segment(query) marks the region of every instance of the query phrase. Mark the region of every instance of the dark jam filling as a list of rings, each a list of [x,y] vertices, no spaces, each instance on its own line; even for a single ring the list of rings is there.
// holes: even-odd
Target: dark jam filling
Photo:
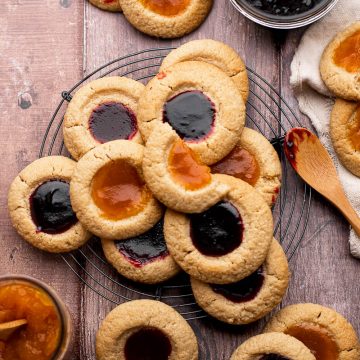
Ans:
[[[168,360],[170,356],[172,351],[172,347],[169,338],[160,330],[156,328],[150,327],[145,327],[136,332],[129,337],[126,342],[124,350],[126,360]]]
[[[32,219],[36,227],[38,232],[42,232],[50,234],[58,234],[66,231],[78,221],[71,205],[69,191],[69,183],[61,180],[51,180],[42,184],[34,191],[30,197],[30,208]]]
[[[308,11],[312,9],[324,0],[245,0],[249,3],[254,7],[260,10],[274,15],[285,16],[290,16],[300,14]]]
[[[137,124],[136,117],[132,110],[120,103],[112,102],[106,102],[97,106],[93,111],[89,119],[89,128],[92,135],[98,142],[103,143],[120,139],[129,140],[133,138],[137,131]]]
[[[166,257],[169,254],[166,245],[163,232],[163,219],[151,229],[145,233],[139,236],[125,240],[115,241],[115,245],[120,252],[136,267],[140,267],[155,260]]]
[[[260,360],[292,360],[288,358],[280,355],[274,354],[267,354],[260,358]]]
[[[189,215],[190,219],[190,231],[193,244],[202,254],[216,257],[226,255],[239,247],[242,241],[243,233],[243,226],[242,219],[236,207],[235,207],[229,202],[225,201],[221,201],[204,212],[199,214],[193,214]]]
[[[249,276],[242,280],[238,282],[230,284],[222,285],[211,285],[213,291],[223,296],[232,302],[241,303],[253,300],[257,295],[262,287],[264,282],[264,272],[262,267],[261,267]]]
[[[187,91],[175,96],[166,102],[163,113],[163,121],[168,122],[181,138],[187,141],[197,141],[202,140],[210,134],[213,128],[216,114],[215,106],[209,98],[200,91]]]

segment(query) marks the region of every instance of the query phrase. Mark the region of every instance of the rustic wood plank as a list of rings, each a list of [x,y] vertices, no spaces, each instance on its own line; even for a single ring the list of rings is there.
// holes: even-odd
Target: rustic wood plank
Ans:
[[[3,0],[0,18],[2,29],[0,36],[0,82],[3,86],[0,101],[0,112],[1,116],[0,127],[1,166],[0,187],[0,218],[2,253],[0,273],[22,273],[34,276],[50,284],[58,291],[69,307],[73,316],[77,337],[80,297],[78,280],[59,257],[38,251],[19,238],[11,226],[7,211],[7,191],[12,180],[20,170],[32,161],[36,159],[44,132],[55,106],[60,100],[60,93],[72,83],[74,78],[80,78],[82,66],[83,2],[67,0],[55,1],[41,1],[33,0],[23,1]],[[78,359],[79,343],[75,341],[72,359]]]

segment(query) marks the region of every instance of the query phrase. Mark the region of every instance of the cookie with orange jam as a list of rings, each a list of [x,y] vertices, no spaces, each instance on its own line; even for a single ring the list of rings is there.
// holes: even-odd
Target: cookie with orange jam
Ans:
[[[356,176],[360,177],[360,103],[346,101],[341,99],[337,99],[331,114],[330,127],[330,133],[333,145],[336,152],[343,165]]]
[[[143,146],[127,140],[115,140],[96,147],[84,155],[77,164],[70,185],[71,202],[78,218],[84,226],[96,235],[103,238],[120,240],[139,235],[152,228],[160,219],[163,212],[161,207],[144,181],[142,169],[143,153]]]
[[[103,10],[105,10],[113,12],[121,12],[121,7],[119,1],[120,0],[89,0],[91,4]]]
[[[258,132],[248,128],[244,128],[239,141],[233,150],[223,159],[211,166],[212,173],[219,173],[233,176],[247,182],[258,190],[270,206],[274,204],[280,192],[281,180],[281,164],[277,153],[269,141],[262,135]]]
[[[70,200],[70,184],[76,164],[74,160],[61,156],[51,156],[39,159],[30,164],[17,175],[10,187],[8,197],[8,207],[12,223],[17,232],[28,242],[39,249],[55,253],[72,251],[80,247],[92,236],[78,220]]]
[[[322,78],[328,88],[338,97],[348,100],[355,100],[360,101],[360,24],[359,20],[336,36],[330,43],[325,50],[321,59],[320,70]]]
[[[317,360],[358,360],[360,357],[360,346],[358,338],[355,331],[350,323],[341,315],[329,308],[320,305],[312,304],[296,304],[284,308],[272,318],[265,328],[265,332],[281,332],[296,338],[309,348]]]
[[[193,31],[201,25],[209,13],[213,4],[213,0],[120,0],[120,5],[128,21],[138,30],[148,35],[163,38],[175,38],[180,37]]]
[[[140,132],[146,142],[157,124],[169,124],[179,136],[205,164],[212,164],[218,162],[232,150],[238,141],[245,124],[245,105],[241,94],[238,88],[228,75],[217,67],[208,63],[197,61],[188,61],[175,64],[162,71],[148,83],[139,101],[138,119]]]
[[[120,139],[133,141],[138,143],[142,143],[142,139],[139,130],[138,132],[137,111],[138,101],[144,89],[144,85],[134,80],[127,78],[114,76],[95,80],[80,88],[74,95],[68,106],[64,119],[63,132],[65,145],[74,159],[78,160],[87,152],[97,146],[107,142]]]
[[[273,220],[271,210],[259,193],[252,187],[244,181],[225,175],[213,175],[214,179],[230,189],[219,201],[209,208],[198,213],[188,214],[167,210],[165,216],[164,229],[165,239],[170,253],[183,270],[196,279],[207,283],[224,284],[237,282],[255,272],[264,262],[268,253],[273,237]]]
[[[287,288],[289,280],[289,271],[287,258],[280,244],[274,238],[264,263],[255,271],[245,278],[237,282],[228,284],[209,284],[192,278],[191,283],[192,289],[196,300],[200,307],[216,319],[227,323],[240,325],[254,322],[265,316],[275,308],[282,300]]]

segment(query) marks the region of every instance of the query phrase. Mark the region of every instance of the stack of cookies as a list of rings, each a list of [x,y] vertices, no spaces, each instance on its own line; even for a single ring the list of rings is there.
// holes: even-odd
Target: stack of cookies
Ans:
[[[199,40],[188,43],[173,51],[165,58],[158,74],[145,86],[131,79],[119,77],[108,77],[90,82],[75,93],[65,113],[63,131],[65,144],[74,160],[59,156],[39,159],[22,171],[13,182],[9,194],[9,209],[14,226],[25,239],[41,249],[53,252],[71,251],[85,243],[92,233],[100,238],[106,258],[122,275],[134,281],[150,284],[160,283],[171,278],[182,270],[189,274],[194,295],[200,306],[215,318],[231,324],[245,324],[255,321],[269,313],[282,299],[287,288],[289,275],[287,259],[280,245],[273,237],[273,219],[271,209],[279,192],[281,181],[281,166],[277,153],[267,139],[257,132],[245,127],[245,105],[249,91],[248,80],[245,65],[236,52],[225,44],[211,40]]]

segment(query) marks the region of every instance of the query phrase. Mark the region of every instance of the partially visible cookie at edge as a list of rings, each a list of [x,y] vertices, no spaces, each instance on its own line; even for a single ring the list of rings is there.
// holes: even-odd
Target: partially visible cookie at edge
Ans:
[[[121,12],[122,10],[120,5],[119,0],[89,0],[90,3],[99,8],[103,10],[105,10],[113,12]]]

